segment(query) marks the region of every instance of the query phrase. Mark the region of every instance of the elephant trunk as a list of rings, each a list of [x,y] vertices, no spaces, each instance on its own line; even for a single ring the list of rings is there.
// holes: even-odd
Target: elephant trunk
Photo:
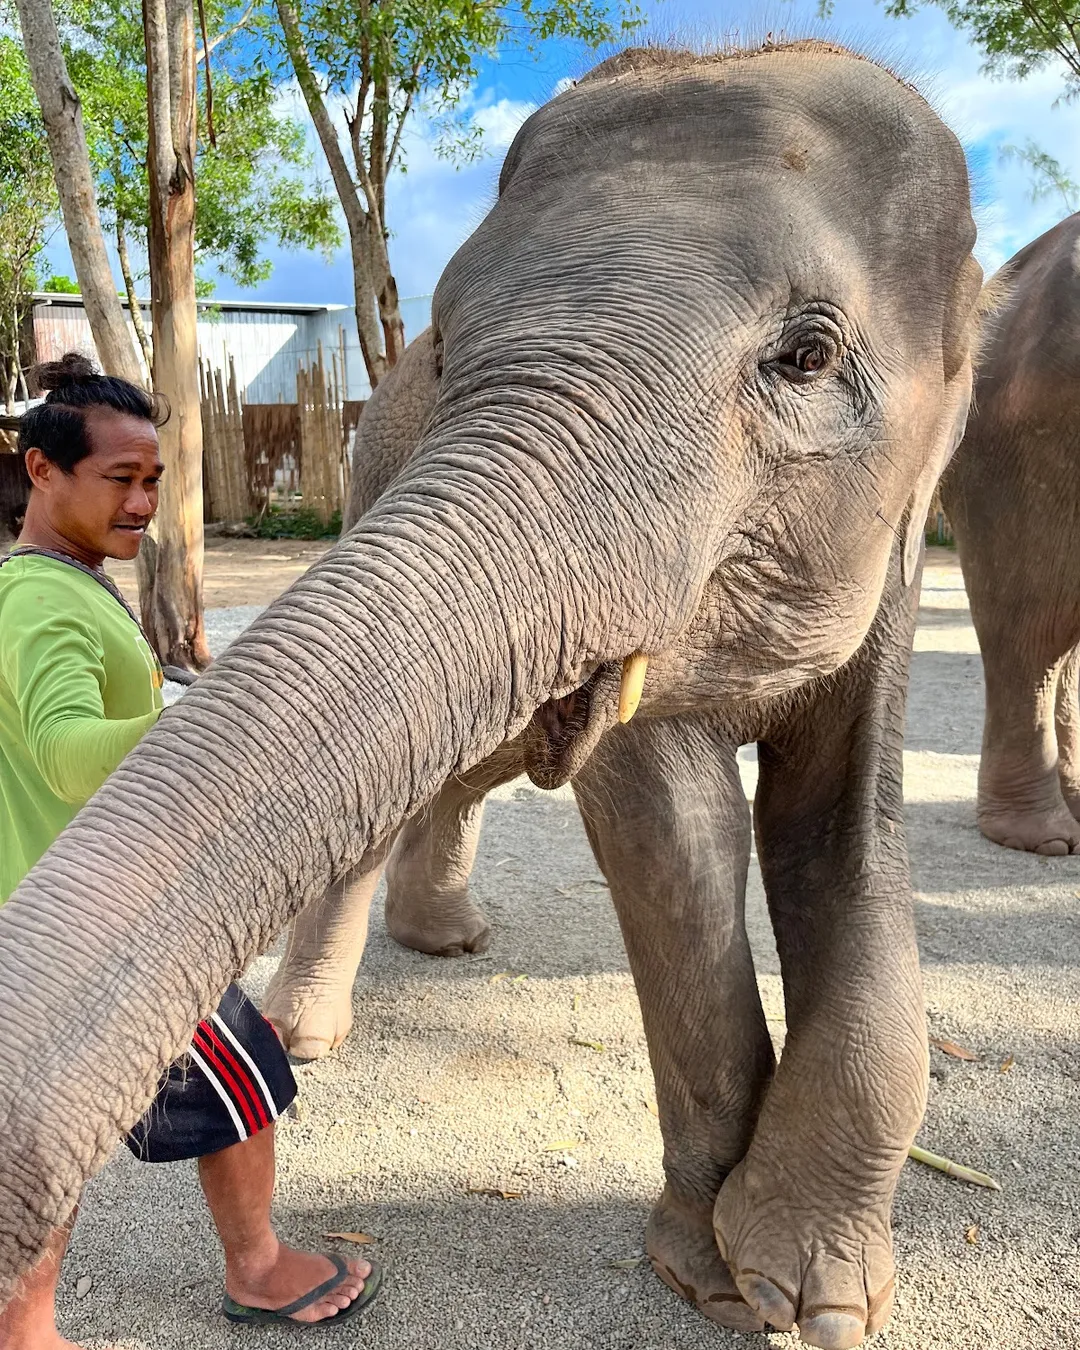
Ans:
[[[525,449],[493,444],[488,429],[470,445],[443,446],[363,519],[360,526],[271,607],[156,726],[42,859],[0,914],[0,1305],[53,1226],[67,1218],[83,1186],[150,1102],[163,1067],[184,1051],[195,1023],[211,1011],[225,988],[297,912],[427,800],[450,774],[470,768],[525,725],[541,702],[570,693],[602,660],[619,660],[657,635],[634,609],[611,604],[617,558],[640,581],[642,561],[615,540],[606,547],[586,532]],[[518,474],[523,457],[537,474]]]

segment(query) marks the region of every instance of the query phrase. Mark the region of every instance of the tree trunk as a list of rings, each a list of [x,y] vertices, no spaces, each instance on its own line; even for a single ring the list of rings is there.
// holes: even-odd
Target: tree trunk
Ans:
[[[355,227],[349,220],[350,249],[354,275],[354,302],[358,334],[369,382],[373,390],[388,371],[389,364],[384,353],[377,314],[377,301],[371,273],[371,223],[366,217]]]
[[[370,270],[377,299],[379,316],[384,336],[387,367],[391,367],[400,359],[405,347],[404,325],[401,317],[397,284],[391,268],[385,236],[378,230],[372,230],[372,256]]]
[[[392,156],[389,137],[390,89],[386,72],[390,64],[388,36],[382,36],[383,56],[379,64],[383,73],[375,80],[371,117],[370,163],[365,164],[359,121],[354,122],[350,129],[356,167],[367,201],[371,243],[369,268],[383,332],[387,365],[394,366],[404,350],[404,328],[400,313],[397,285],[391,269],[387,244],[388,236],[385,220],[385,189]]]
[[[202,593],[203,544],[202,437],[196,323],[197,316],[194,262],[196,87],[194,26],[191,0],[143,0],[147,64],[148,110],[148,171],[150,194],[149,251],[153,334],[153,385],[168,402],[172,413],[159,433],[166,470],[161,485],[153,584],[141,597],[143,623],[163,662],[198,671],[210,663],[203,622]]]
[[[383,294],[397,313],[397,294],[383,239],[374,240],[375,223],[361,203],[357,187],[342,151],[337,131],[327,109],[323,95],[303,42],[297,10],[292,0],[277,0],[277,7],[291,63],[319,137],[347,223],[354,276],[354,299],[358,334],[370,385],[374,389],[400,355],[404,341],[393,341],[394,325],[387,329],[385,318],[380,328]],[[380,253],[386,258],[385,269],[375,262]],[[403,334],[399,312],[398,329]]]
[[[102,367],[108,372],[142,384],[138,360],[128,332],[107,257],[81,115],[80,102],[67,71],[50,0],[17,0],[24,47],[48,136],[53,168],[68,241],[86,312]]]
[[[151,374],[153,366],[152,350],[142,317],[142,312],[137,298],[126,238],[126,228],[122,219],[118,218],[116,222],[116,240],[119,261],[127,295],[131,320],[145,361],[147,376]]]

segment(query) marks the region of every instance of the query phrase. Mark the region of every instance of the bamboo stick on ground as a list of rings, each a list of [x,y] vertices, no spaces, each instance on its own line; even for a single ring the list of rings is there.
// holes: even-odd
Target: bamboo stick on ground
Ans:
[[[959,1180],[1000,1192],[1002,1188],[997,1180],[985,1173],[977,1171],[913,1144],[909,1150],[909,1157]]]

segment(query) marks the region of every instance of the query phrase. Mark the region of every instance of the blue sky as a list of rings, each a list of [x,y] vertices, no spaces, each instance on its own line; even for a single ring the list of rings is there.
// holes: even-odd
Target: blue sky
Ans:
[[[721,35],[758,37],[766,32],[828,35],[886,59],[919,85],[965,143],[973,172],[980,237],[977,251],[985,269],[992,270],[1066,213],[1060,199],[1031,203],[1027,169],[1000,161],[1000,147],[1033,138],[1080,180],[1080,106],[1053,108],[1063,84],[1061,72],[1051,67],[1022,83],[993,80],[981,73],[981,56],[936,8],[927,8],[910,19],[890,20],[873,0],[839,0],[830,21],[816,19],[816,0],[781,0],[764,6],[744,0],[729,5],[711,0],[655,0],[645,6],[653,36],[690,39]],[[388,193],[392,260],[401,297],[430,294],[447,260],[482,217],[493,198],[501,159],[519,124],[554,91],[559,80],[577,75],[596,59],[570,43],[551,44],[537,61],[513,53],[486,64],[468,99],[485,132],[485,160],[459,170],[435,157],[429,126],[419,117],[407,138],[407,173],[395,176]],[[329,264],[319,256],[271,249],[274,275],[255,291],[244,291],[225,278],[219,283],[218,297],[352,303],[352,274],[345,248]],[[56,271],[72,271],[61,240],[50,250]],[[294,93],[289,104],[306,121],[302,103]],[[312,134],[319,173],[326,169]]]

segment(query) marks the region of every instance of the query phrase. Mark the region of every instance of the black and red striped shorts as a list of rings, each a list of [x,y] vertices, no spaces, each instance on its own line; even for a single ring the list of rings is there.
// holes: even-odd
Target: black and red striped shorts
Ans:
[[[287,1057],[274,1030],[235,983],[228,988],[216,1012],[197,1028],[188,1054],[166,1071],[153,1104],[127,1137],[128,1148],[142,1161],[165,1162],[204,1156],[249,1138],[270,1125],[293,1101],[298,1091]]]

